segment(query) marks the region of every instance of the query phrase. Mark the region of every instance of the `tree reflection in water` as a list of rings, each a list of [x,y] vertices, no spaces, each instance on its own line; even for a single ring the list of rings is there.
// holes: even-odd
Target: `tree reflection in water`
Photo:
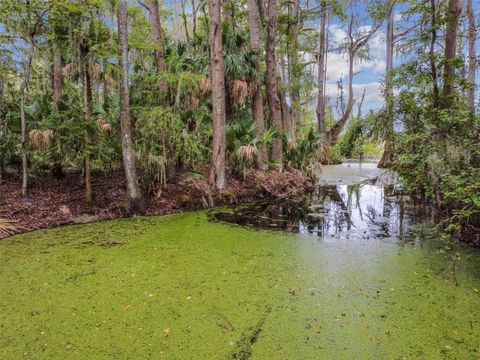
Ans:
[[[391,186],[366,183],[353,185],[327,186],[319,186],[314,193],[300,200],[288,199],[264,201],[249,205],[234,208],[230,211],[212,211],[209,216],[212,220],[236,224],[252,228],[288,231],[317,236],[324,241],[332,242],[344,239],[352,240],[359,239],[379,239],[383,241],[407,241],[405,228],[409,228],[413,223],[417,223],[422,218],[412,211],[406,211],[406,209],[414,210],[406,204],[402,196],[395,196]]]

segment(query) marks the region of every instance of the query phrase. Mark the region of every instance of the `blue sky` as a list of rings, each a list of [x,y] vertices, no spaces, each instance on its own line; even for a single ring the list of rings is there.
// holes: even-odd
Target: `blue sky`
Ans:
[[[382,26],[372,38],[369,44],[370,50],[371,60],[367,62],[356,63],[355,72],[358,72],[354,79],[354,87],[355,97],[360,97],[364,89],[366,89],[366,95],[363,109],[367,111],[371,109],[377,109],[383,106],[384,102],[381,93],[380,82],[384,79],[385,73],[386,58],[385,51],[385,44],[386,22]],[[342,77],[345,85],[347,83],[348,67],[348,61],[344,55],[329,53],[327,76],[327,93],[331,98],[334,103],[338,94],[337,85],[338,78]],[[331,39],[341,43],[346,34],[341,25],[338,21],[333,21],[329,27]],[[405,28],[409,26],[402,18],[402,13],[405,9],[405,6],[397,5],[394,12],[395,28],[401,27]],[[395,65],[408,58],[408,54],[401,57],[395,55],[394,64]],[[479,2],[473,0],[475,10],[478,18]],[[364,15],[364,12],[361,6],[354,10]],[[363,25],[367,27],[371,25],[371,21],[367,19]],[[480,41],[477,40],[477,55],[480,51]],[[479,77],[479,73],[477,70],[477,80]]]

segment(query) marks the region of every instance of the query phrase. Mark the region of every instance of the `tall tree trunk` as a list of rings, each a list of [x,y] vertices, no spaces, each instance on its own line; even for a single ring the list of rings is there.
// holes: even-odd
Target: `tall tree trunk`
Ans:
[[[430,64],[430,68],[432,80],[433,96],[433,104],[435,109],[439,107],[439,95],[438,76],[436,64],[435,51],[435,46],[437,39],[437,31],[436,26],[437,28],[436,13],[436,0],[430,0],[431,22],[431,36],[429,54]]]
[[[60,109],[60,106],[63,94],[63,86],[62,61],[60,48],[58,44],[57,39],[54,39],[52,46],[53,50],[53,61],[52,82],[52,86],[53,98],[55,106],[57,113]],[[52,172],[54,177],[58,178],[63,177],[64,174],[62,166],[61,152],[58,149],[54,154],[53,167]],[[59,139],[56,139],[56,141],[59,145]]]
[[[161,26],[159,14],[159,9],[158,0],[148,0],[149,15],[151,26],[151,34],[153,42],[156,47],[155,53],[157,73],[160,75],[166,70],[164,54],[164,41]],[[160,88],[161,96],[163,97],[166,90],[165,81],[162,79],[160,79]]]
[[[267,22],[266,53],[266,59],[267,75],[266,82],[267,96],[272,124],[274,128],[279,131],[283,131],[282,121],[281,104],[278,94],[277,67],[275,51],[277,31],[276,6],[276,0],[268,0],[267,9]],[[276,137],[273,141],[272,152],[271,156],[273,161],[277,161],[281,169],[283,166],[283,146],[281,137]]]
[[[180,0],[181,4],[182,13],[182,17],[183,21],[184,29],[187,41],[189,42],[190,41],[190,37],[188,29],[188,24],[186,11],[185,6],[185,1],[187,0]]]
[[[326,0],[322,0],[321,4],[320,25],[318,64],[318,95],[316,111],[317,116],[318,128],[321,139],[324,140],[326,137],[325,116],[326,96],[325,91],[326,73],[325,68],[327,47],[326,40],[326,28],[327,6]]]
[[[118,31],[120,50],[120,116],[123,161],[127,182],[127,197],[134,209],[132,210],[143,212],[144,206],[143,197],[139,186],[136,171],[135,160],[133,152],[131,124],[130,102],[128,76],[128,29],[127,16],[128,6],[126,0],[120,2],[118,13]]]
[[[91,169],[90,146],[91,141],[88,126],[91,121],[92,113],[92,96],[90,68],[89,67],[88,50],[87,46],[82,44],[81,48],[82,70],[82,85],[83,95],[84,117],[84,121],[87,128],[84,133],[85,149],[84,159],[85,163],[85,197],[87,204],[91,204],[93,201],[93,193],[91,181]]]
[[[22,183],[21,194],[23,197],[27,196],[28,188],[28,168],[27,155],[26,132],[26,127],[25,104],[25,93],[29,83],[30,79],[31,68],[32,60],[32,55],[33,54],[29,53],[27,60],[25,69],[24,78],[20,88],[20,110],[21,132],[21,146],[22,168]],[[29,51],[33,51],[32,47]]]
[[[151,33],[152,39],[156,47],[156,65],[157,73],[159,76],[159,83],[160,99],[163,100],[167,99],[167,86],[164,79],[160,77],[166,70],[164,51],[164,40],[160,21],[158,0],[148,0],[149,15],[151,24],[152,31]],[[164,135],[164,143],[166,148],[167,168],[167,179],[172,182],[176,174],[176,169],[177,157],[174,151],[172,150],[167,137]]]
[[[444,55],[445,59],[444,72],[444,100],[443,104],[445,109],[451,108],[454,103],[455,77],[455,61],[457,53],[457,42],[459,19],[463,9],[463,0],[449,0],[448,3],[447,22],[447,26],[445,34],[445,48]]]
[[[393,68],[394,42],[394,21],[393,12],[395,3],[393,0],[388,8],[387,19],[386,50],[386,64],[385,87],[386,111],[385,138],[385,146],[383,154],[378,166],[378,167],[383,168],[389,167],[393,164],[394,148],[394,121],[393,106],[394,104],[393,91],[391,79],[391,72]]]
[[[300,0],[293,0],[291,8],[289,5],[290,18],[293,18],[293,24],[289,32],[292,38],[291,47],[287,52],[288,68],[288,77],[289,91],[291,102],[290,110],[289,137],[291,140],[295,141],[295,127],[300,121],[300,81],[301,73],[298,68],[299,58],[298,59],[299,45],[298,39],[300,24]],[[287,46],[290,47],[290,42],[287,42]]]
[[[191,0],[192,12],[192,36],[194,37],[196,36],[197,26],[197,16],[198,8],[195,3],[195,0]]]
[[[265,128],[265,124],[263,102],[263,96],[260,81],[255,81],[253,85],[252,104],[252,115],[255,121],[256,127],[256,136],[259,140],[263,138]],[[260,50],[260,29],[259,18],[256,0],[248,0],[247,4],[249,28],[250,28],[250,47],[253,53],[258,54]],[[268,159],[267,149],[265,145],[261,145],[257,154],[257,167],[263,171],[265,168],[265,163]],[[258,60],[257,59],[254,65],[258,71],[260,67]]]
[[[217,190],[223,190],[225,187],[225,151],[226,145],[225,122],[225,112],[226,108],[225,99],[225,74],[223,54],[222,39],[221,14],[221,0],[209,0],[209,13],[210,17],[209,22],[210,52],[210,65],[212,89],[212,109],[213,131],[212,160],[212,165],[210,179],[215,186]]]
[[[53,99],[58,112],[60,104],[62,99],[63,91],[63,86],[62,65],[61,52],[56,39],[53,43],[53,79],[52,81]]]
[[[469,50],[468,57],[469,55],[468,72],[468,81],[469,85],[468,94],[468,105],[471,109],[475,109],[475,100],[476,80],[476,76],[475,72],[476,68],[476,31],[476,27],[474,11],[473,7],[472,0],[467,0],[467,8],[468,24],[469,28],[468,33],[468,46]]]

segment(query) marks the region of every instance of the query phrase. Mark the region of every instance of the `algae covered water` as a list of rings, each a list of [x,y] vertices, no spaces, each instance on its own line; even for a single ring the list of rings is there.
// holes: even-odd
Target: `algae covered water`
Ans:
[[[84,359],[88,358],[149,359],[472,359],[480,357],[480,255],[475,250],[461,249],[454,264],[439,244],[424,239],[413,229],[425,219],[399,198],[389,195],[382,186],[364,182],[362,186],[338,185],[320,188],[312,197],[294,202],[263,203],[237,208],[150,218],[137,218],[39,231],[9,238],[0,242],[0,358],[5,359],[29,358],[40,359]]]

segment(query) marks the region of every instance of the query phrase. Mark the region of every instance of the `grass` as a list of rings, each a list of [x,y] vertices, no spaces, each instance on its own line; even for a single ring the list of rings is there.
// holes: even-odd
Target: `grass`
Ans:
[[[436,253],[388,243],[350,243],[346,240],[323,245],[314,240],[277,232],[262,232],[208,222],[203,212],[152,218],[138,218],[40,231],[8,238],[0,242],[0,358],[5,359],[269,359],[406,359],[474,358],[479,356],[479,260],[465,255],[457,270],[460,286],[455,285],[444,262]]]

